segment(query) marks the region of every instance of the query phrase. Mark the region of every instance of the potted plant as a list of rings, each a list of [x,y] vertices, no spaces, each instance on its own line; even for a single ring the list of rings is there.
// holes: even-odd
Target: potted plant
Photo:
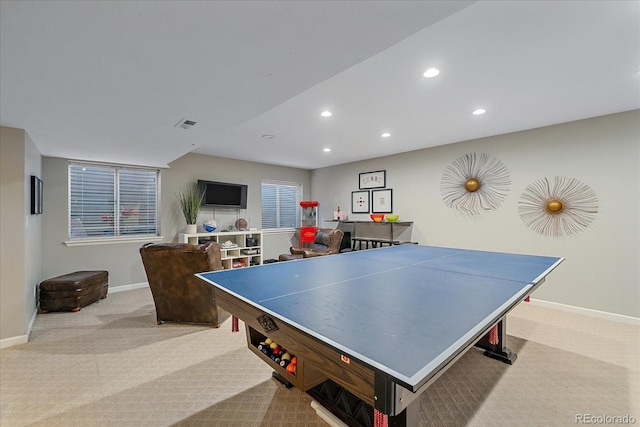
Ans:
[[[185,231],[187,233],[197,233],[197,228],[196,223],[204,195],[204,193],[200,193],[196,184],[183,186],[177,193],[179,204],[187,224]]]

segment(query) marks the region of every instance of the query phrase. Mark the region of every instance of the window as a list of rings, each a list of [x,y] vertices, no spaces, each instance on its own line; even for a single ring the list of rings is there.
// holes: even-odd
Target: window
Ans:
[[[299,204],[302,192],[302,185],[299,183],[294,183],[274,182],[264,181],[261,185],[262,215],[262,228],[266,230],[270,229],[272,230],[296,228],[300,223],[300,213]]]
[[[98,238],[107,240],[121,237],[158,236],[158,200],[159,170],[93,164],[69,163],[69,239]]]

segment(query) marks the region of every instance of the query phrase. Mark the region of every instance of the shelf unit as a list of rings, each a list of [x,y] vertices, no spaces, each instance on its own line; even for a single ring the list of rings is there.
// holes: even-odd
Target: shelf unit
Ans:
[[[287,335],[276,332],[275,334],[270,334],[277,343],[290,354],[291,358],[296,357],[297,363],[294,372],[290,372],[287,367],[282,367],[268,356],[258,349],[258,344],[268,337],[252,326],[245,324],[248,348],[261,359],[265,362],[284,380],[298,388],[306,391],[325,381],[326,377],[323,373],[308,362],[308,358],[296,353],[296,349],[302,351],[304,347],[297,341],[292,340]],[[322,366],[327,364],[324,360]]]
[[[283,378],[293,384],[300,385],[300,381],[297,375],[297,368],[292,372],[288,371],[286,366],[282,366],[276,361],[259,349],[259,345],[266,340],[267,336],[250,327],[246,327],[246,329],[248,348],[260,358],[263,360]],[[281,347],[283,352],[288,352],[288,350]],[[296,355],[289,353],[292,359]]]
[[[205,232],[189,234],[185,233],[179,233],[178,240],[181,243],[199,244],[214,241],[220,244],[222,264],[224,269],[230,269],[263,264],[263,234],[261,230],[244,231],[217,232],[209,233]],[[238,247],[230,248],[225,248],[221,245],[228,241],[232,242]]]

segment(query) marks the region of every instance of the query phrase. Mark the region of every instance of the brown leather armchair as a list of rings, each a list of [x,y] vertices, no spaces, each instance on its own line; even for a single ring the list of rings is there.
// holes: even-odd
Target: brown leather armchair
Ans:
[[[140,250],[141,256],[155,304],[158,324],[165,322],[177,322],[209,325],[217,328],[222,320],[216,304],[214,289],[211,285],[193,275],[196,273],[223,269],[221,259],[220,246],[215,241],[198,245],[180,243],[145,244]]]
[[[308,249],[290,247],[290,254],[283,254],[279,255],[279,261],[283,261],[335,254],[340,252],[341,245],[344,234],[342,230],[338,229],[324,228],[319,228],[316,232],[313,247]]]

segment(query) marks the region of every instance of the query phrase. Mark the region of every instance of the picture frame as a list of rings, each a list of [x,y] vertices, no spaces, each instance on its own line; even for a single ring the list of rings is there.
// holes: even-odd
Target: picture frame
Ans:
[[[43,181],[39,178],[37,176],[31,175],[31,214],[42,214],[43,208]]]
[[[386,170],[380,170],[376,171],[361,173],[359,175],[359,190],[367,189],[382,188],[386,187]]]
[[[351,212],[354,213],[369,213],[370,209],[370,193],[367,189],[367,191],[352,191],[352,195]]]
[[[372,190],[371,205],[371,213],[392,213],[392,189],[385,189],[383,190]]]

